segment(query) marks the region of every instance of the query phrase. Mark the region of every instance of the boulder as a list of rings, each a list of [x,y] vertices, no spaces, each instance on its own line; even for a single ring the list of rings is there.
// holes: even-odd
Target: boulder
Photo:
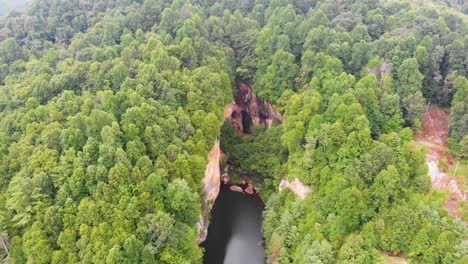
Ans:
[[[241,187],[240,187],[236,185],[232,185],[231,187],[230,185],[230,190],[236,192],[241,192],[242,194],[243,190]]]

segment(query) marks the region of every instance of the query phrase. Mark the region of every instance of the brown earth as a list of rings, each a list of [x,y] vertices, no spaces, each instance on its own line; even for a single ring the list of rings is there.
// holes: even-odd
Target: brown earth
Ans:
[[[426,112],[423,121],[423,127],[421,131],[415,135],[416,137],[417,143],[427,148],[429,151],[426,155],[426,161],[428,168],[428,173],[431,178],[432,187],[438,191],[449,191],[449,197],[444,207],[455,217],[461,221],[461,215],[458,209],[460,202],[466,200],[467,192],[463,191],[458,187],[464,184],[464,178],[459,178],[451,177],[447,172],[449,168],[455,164],[455,160],[453,156],[448,153],[447,148],[448,144],[447,139],[449,120],[449,114],[447,111],[431,105]],[[441,169],[441,162],[446,163],[446,168]]]

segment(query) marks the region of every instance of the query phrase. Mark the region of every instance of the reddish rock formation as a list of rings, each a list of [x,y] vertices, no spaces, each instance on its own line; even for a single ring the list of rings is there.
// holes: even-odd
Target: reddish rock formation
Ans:
[[[268,102],[256,96],[251,87],[244,83],[240,83],[236,85],[235,98],[234,102],[226,106],[224,110],[224,121],[230,120],[238,135],[246,134],[250,134],[252,126],[264,125],[268,127],[272,126],[274,122],[283,123],[283,118],[277,110]],[[229,166],[226,166],[222,175],[220,169],[219,164],[222,153],[220,149],[220,144],[217,139],[208,157],[209,161],[206,167],[205,176],[203,180],[205,196],[202,204],[203,212],[198,223],[198,235],[197,239],[199,243],[203,242],[206,238],[208,223],[207,212],[211,211],[214,202],[218,196],[222,182],[224,188],[228,188],[233,191],[251,195],[258,194],[258,190],[254,188],[251,184],[242,179],[239,185],[232,183],[228,174]]]
[[[243,189],[239,186],[235,185],[231,185],[230,188],[231,191],[238,192],[242,193],[243,191]]]
[[[255,192],[255,190],[252,185],[249,184],[248,187],[243,191],[246,193],[250,195],[254,194]]]
[[[252,195],[258,194],[258,190],[252,185],[251,181],[246,181],[244,178],[240,177],[239,179],[239,183],[233,183],[227,173],[228,173],[228,166],[226,166],[224,170],[224,173],[221,180],[224,187],[225,188],[229,188],[229,190],[237,192],[240,192],[245,194]]]
[[[247,134],[251,133],[251,126],[264,125],[270,128],[275,120],[280,123],[283,123],[283,118],[280,114],[270,103],[265,100],[258,98],[248,84],[240,83],[236,86],[235,97],[235,101],[225,107],[224,116],[225,120],[229,120],[233,125],[237,134]]]

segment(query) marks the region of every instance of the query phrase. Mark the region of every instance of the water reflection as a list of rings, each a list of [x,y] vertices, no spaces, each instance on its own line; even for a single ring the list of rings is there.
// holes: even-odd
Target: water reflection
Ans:
[[[261,231],[263,204],[259,197],[229,191],[225,186],[221,191],[213,207],[211,222],[208,231],[207,239],[202,245],[205,249],[204,263],[207,264],[265,264],[264,250]]]

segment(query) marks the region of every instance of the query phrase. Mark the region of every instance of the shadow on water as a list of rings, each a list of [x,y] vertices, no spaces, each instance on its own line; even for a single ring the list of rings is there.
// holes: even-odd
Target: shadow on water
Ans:
[[[204,264],[264,264],[265,262],[263,239],[261,231],[262,221],[262,212],[264,208],[263,203],[259,197],[255,195],[248,195],[231,191],[225,186],[221,186],[221,190],[212,210],[211,222],[208,231],[208,235],[206,240],[202,245],[205,249]]]

